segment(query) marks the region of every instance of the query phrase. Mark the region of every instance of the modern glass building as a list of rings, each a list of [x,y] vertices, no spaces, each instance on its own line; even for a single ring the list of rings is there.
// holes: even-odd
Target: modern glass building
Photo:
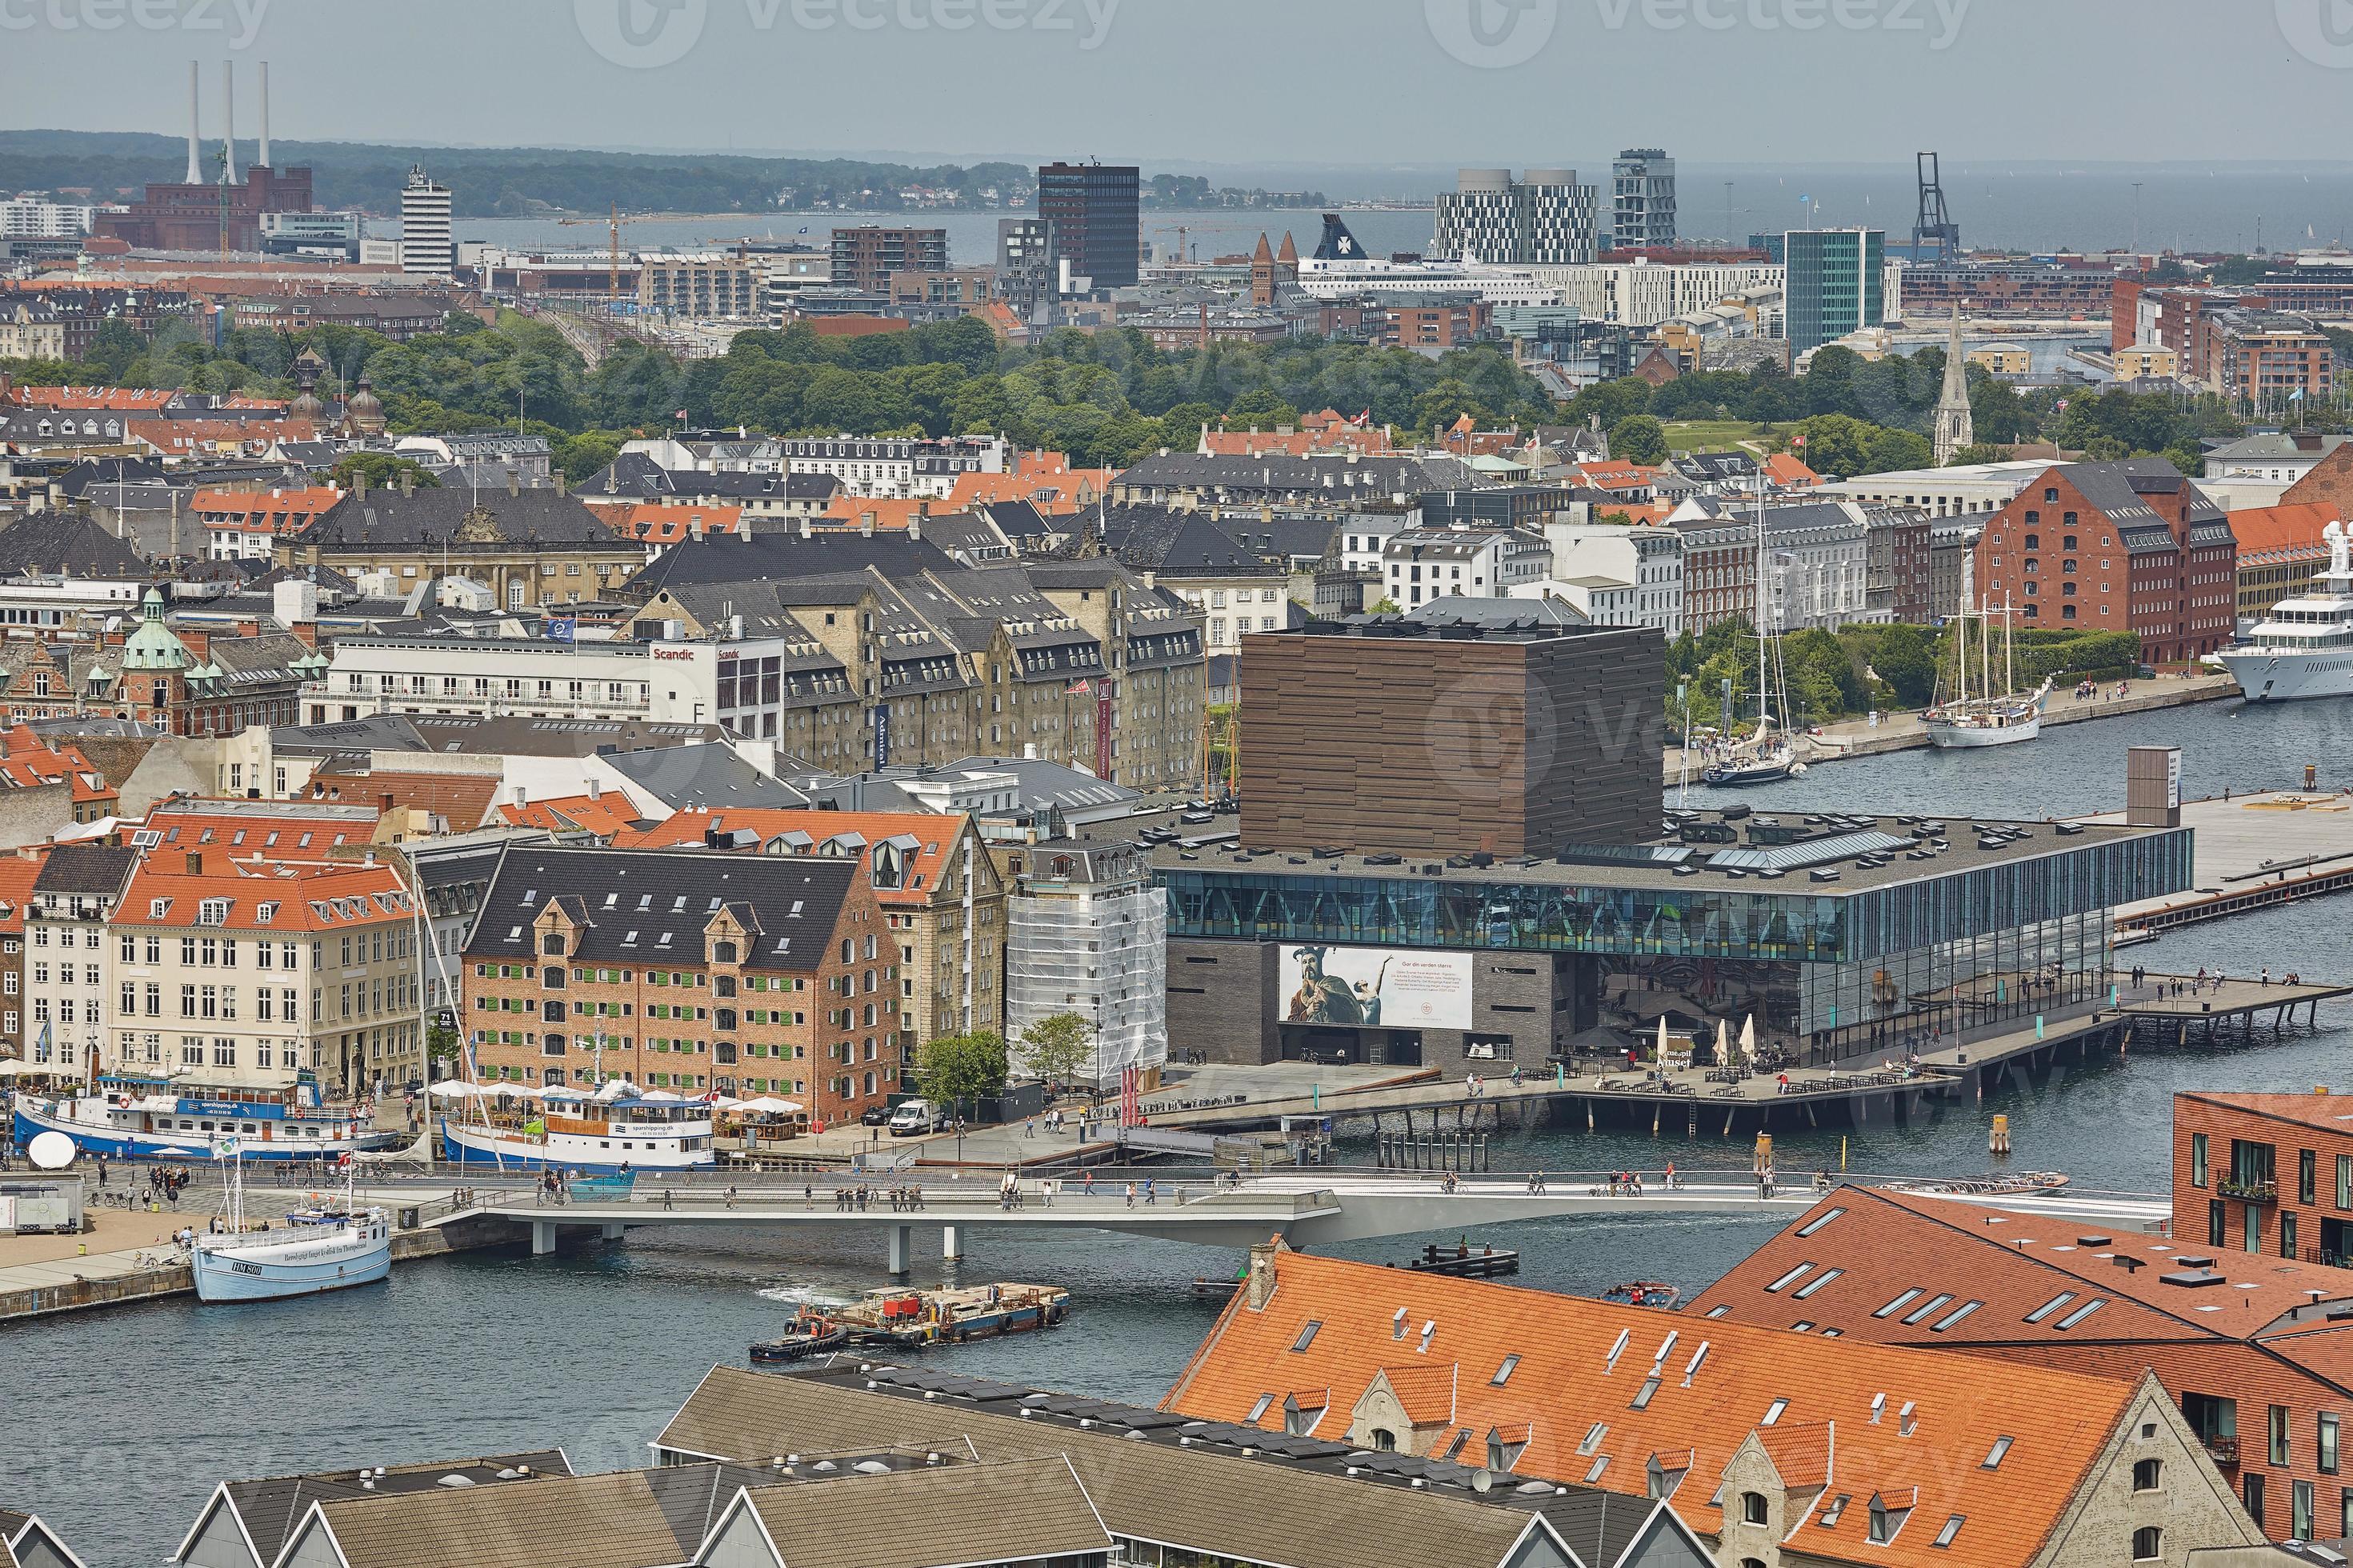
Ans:
[[[1883,232],[1867,229],[1788,231],[1784,237],[1786,331],[1792,357],[1864,328],[1877,326],[1885,319]]]
[[[1132,287],[1138,282],[1140,253],[1140,178],[1138,166],[1057,163],[1040,166],[1038,171],[1037,216],[1050,226],[1049,242],[1055,265],[1066,262],[1071,275],[1091,278],[1093,289]]]
[[[1913,1037],[1971,1028],[2105,995],[2113,910],[2193,885],[2189,830],[1857,819],[1778,844],[1738,833],[1729,841],[1567,849],[1557,861],[1529,858],[1493,863],[1164,847],[1155,860],[1167,897],[1172,987],[1198,943],[1269,943],[1486,954],[1553,954],[1561,989],[1552,1005],[1576,1028],[1668,1016],[1696,1022],[1753,1014],[1766,1036],[1810,1061],[1838,1061]]]

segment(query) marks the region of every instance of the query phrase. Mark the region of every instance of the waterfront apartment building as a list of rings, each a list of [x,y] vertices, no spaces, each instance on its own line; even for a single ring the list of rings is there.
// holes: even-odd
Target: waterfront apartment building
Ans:
[[[133,847],[72,842],[52,849],[36,875],[25,917],[23,963],[25,1061],[79,1074],[88,1080],[94,1062],[101,1059],[108,973],[109,928],[141,856]]]
[[[712,255],[687,256],[646,255],[639,258],[637,284],[637,305],[642,312],[702,320],[754,320],[762,315],[769,258],[757,256]]]
[[[615,847],[630,849],[695,849],[784,857],[813,856],[848,859],[860,864],[897,945],[900,965],[896,990],[903,1061],[925,1039],[978,1031],[1006,1035],[1003,981],[1007,932],[1006,888],[969,815],[743,808],[683,810],[649,827],[616,835]]]
[[[1859,331],[1880,326],[1894,308],[1884,288],[1884,234],[1877,229],[1789,230],[1784,237],[1786,336],[1793,357]]]
[[[2293,1261],[2276,1257],[2282,1214],[2353,1215],[2353,1173],[2339,1177],[2334,1151],[2353,1148],[2327,1096],[2185,1094],[2176,1096],[2177,1204],[2171,1239],[1906,1193],[1841,1185],[1696,1298],[1683,1315],[1712,1335],[1724,1322],[1931,1352],[1979,1363],[1950,1369],[1926,1388],[1979,1382],[2000,1388],[2029,1368],[2108,1379],[2121,1391],[2154,1374],[2195,1439],[2189,1454],[2136,1453],[2135,1500],[2168,1507],[2185,1491],[2200,1496],[2216,1471],[2272,1540],[2336,1540],[2353,1531],[2353,1459],[2340,1443],[2353,1413],[2353,1381],[2345,1369],[2353,1273],[2326,1263],[2305,1229]],[[2242,1216],[2250,1208],[2266,1257],[2242,1251]],[[2217,1243],[2207,1231],[2209,1203],[2223,1211],[2226,1239]]]
[[[1141,256],[1140,171],[1136,166],[1056,163],[1038,167],[1037,218],[1046,226],[1047,271],[1061,289],[1070,279],[1086,278],[1092,289],[1099,290],[1135,286],[1139,279]]]
[[[2141,659],[2154,665],[2187,664],[2231,640],[2234,629],[2238,550],[2226,515],[2163,458],[2053,465],[1987,521],[1977,551],[1978,603],[2019,607],[2022,626],[2130,631],[2141,637]]]
[[[1253,1249],[1244,1280],[1161,1405],[1169,1415],[1321,1439],[1371,1452],[1482,1466],[1514,1489],[1533,1480],[1599,1488],[1640,1506],[1668,1499],[1721,1565],[1965,1563],[1974,1568],[2086,1568],[2128,1562],[2187,1568],[2201,1548],[2259,1545],[2263,1538],[2203,1455],[2198,1432],[2154,1376],[2091,1375],[2022,1361],[1979,1376],[1940,1353],[1405,1271],[1291,1251],[1279,1239]]]
[[[902,1055],[900,946],[859,860],[844,858],[631,851],[514,844],[501,856],[462,956],[460,1024],[480,1079],[540,1084],[591,1083],[617,1077],[673,1092],[787,1096],[805,1106],[813,1126],[856,1117],[899,1089]]]
[[[1462,169],[1455,190],[1437,194],[1431,257],[1508,266],[1572,265],[1593,262],[1599,250],[1599,191],[1595,185],[1579,184],[1573,168],[1531,169],[1516,180],[1509,169]]]
[[[423,1084],[425,1074],[417,905],[389,862],[235,858],[225,844],[206,850],[157,850],[144,858],[129,881],[110,929],[111,1009],[105,1020],[105,1066],[130,1073],[168,1077],[188,1086],[290,1087],[298,1070],[311,1070],[336,1095],[351,1096]]]
[[[1769,304],[1779,300],[1786,270],[1778,264],[1764,262],[1658,262],[1639,260],[1535,268],[1527,274],[1583,321],[1634,328],[1653,328],[1749,295]],[[1778,309],[1767,310],[1764,335],[1777,335]]]
[[[1612,165],[1610,247],[1619,250],[1672,248],[1677,241],[1677,208],[1675,163],[1662,149],[1621,150]]]
[[[2330,553],[2321,531],[2340,515],[2337,509],[2316,501],[2232,510],[2227,517],[2237,546],[2234,616],[2242,624],[2261,620],[2282,600],[2311,592],[2316,577],[2327,568]]]
[[[2282,419],[2306,408],[2324,407],[2334,399],[2337,354],[2329,338],[2314,319],[2278,312],[2232,310],[2217,313],[2210,321],[2208,365],[2210,385],[2244,415]]]
[[[1830,500],[1765,509],[1761,596],[1759,592],[1760,553],[1757,518],[1746,506],[1725,510],[1694,501],[1669,520],[1682,537],[1683,554],[1683,614],[1685,628],[1697,635],[1722,622],[1739,619],[1778,633],[1888,618],[1874,613],[1870,595],[1873,523],[1871,513],[1859,502]]]
[[[832,288],[867,295],[887,295],[891,275],[903,270],[938,271],[948,266],[947,232],[943,228],[862,225],[833,229],[830,241],[829,282]]]

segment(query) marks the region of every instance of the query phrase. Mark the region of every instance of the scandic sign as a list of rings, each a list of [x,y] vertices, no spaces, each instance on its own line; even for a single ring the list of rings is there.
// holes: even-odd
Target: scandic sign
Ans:
[[[657,647],[653,651],[653,658],[658,660],[691,660],[695,657],[692,649],[681,649],[672,650]]]

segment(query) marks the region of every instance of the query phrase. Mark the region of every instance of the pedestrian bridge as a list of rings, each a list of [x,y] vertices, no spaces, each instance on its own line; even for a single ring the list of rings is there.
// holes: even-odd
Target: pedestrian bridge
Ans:
[[[1155,1169],[1148,1198],[1141,1173],[1131,1199],[1125,1173],[1086,1188],[1082,1177],[1022,1181],[1018,1205],[1008,1205],[991,1181],[927,1181],[919,1199],[893,1208],[888,1185],[871,1186],[866,1208],[841,1205],[833,1184],[717,1186],[709,1182],[645,1184],[627,1200],[549,1202],[537,1189],[477,1193],[456,1215],[497,1217],[529,1226],[534,1254],[553,1252],[562,1233],[591,1231],[613,1239],[638,1226],[831,1227],[885,1231],[892,1273],[907,1272],[916,1230],[938,1231],[944,1258],[961,1258],[966,1231],[997,1227],[1112,1231],[1230,1248],[1245,1247],[1281,1232],[1293,1246],[1316,1249],[1386,1237],[1485,1228],[1538,1219],[1667,1213],[1776,1222],[1812,1205],[1822,1194],[1807,1182],[1766,1194],[1755,1182],[1650,1185],[1639,1195],[1610,1193],[1605,1176],[1554,1177],[1534,1191],[1526,1176],[1457,1177],[1451,1191],[1437,1174],[1312,1170],[1246,1178],[1239,1184]],[[1994,1193],[1911,1181],[1899,1184],[1959,1201],[2116,1226],[2157,1229],[2170,1215],[2165,1201],[2137,1194]]]

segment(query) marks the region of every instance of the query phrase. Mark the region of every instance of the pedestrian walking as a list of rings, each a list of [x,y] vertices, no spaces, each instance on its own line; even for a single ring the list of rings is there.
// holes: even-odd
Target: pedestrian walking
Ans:
[[[1135,1206],[1136,1192],[1135,1184],[1131,1180],[1126,1184],[1125,1192],[1125,1206],[1131,1210]]]

